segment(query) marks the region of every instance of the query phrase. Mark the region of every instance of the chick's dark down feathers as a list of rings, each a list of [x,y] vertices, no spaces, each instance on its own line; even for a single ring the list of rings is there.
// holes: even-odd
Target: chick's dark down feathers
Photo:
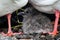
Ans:
[[[40,13],[38,14],[33,14],[35,15],[28,14],[24,16],[23,25],[22,30],[23,28],[23,32],[27,34],[34,33],[39,33],[43,32],[44,33],[51,32],[53,29],[53,27],[50,20],[45,16]]]

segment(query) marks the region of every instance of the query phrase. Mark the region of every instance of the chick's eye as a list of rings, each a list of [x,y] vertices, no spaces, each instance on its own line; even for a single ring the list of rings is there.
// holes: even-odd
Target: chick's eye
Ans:
[[[26,13],[29,13],[27,10]]]

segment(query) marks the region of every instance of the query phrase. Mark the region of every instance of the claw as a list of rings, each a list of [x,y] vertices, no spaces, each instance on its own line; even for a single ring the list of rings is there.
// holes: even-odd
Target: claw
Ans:
[[[0,33],[4,36],[5,36],[7,35],[3,32]]]

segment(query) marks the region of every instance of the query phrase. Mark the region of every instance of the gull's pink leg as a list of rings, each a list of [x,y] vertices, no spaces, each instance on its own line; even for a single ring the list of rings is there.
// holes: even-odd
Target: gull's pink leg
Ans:
[[[13,33],[11,29],[11,14],[7,14],[8,26],[8,31],[7,36],[11,36]]]
[[[57,35],[58,31],[57,29],[58,27],[59,16],[60,12],[57,10],[55,10],[55,14],[56,18],[55,21],[54,28],[53,32],[50,32],[48,33],[53,35],[53,36]]]
[[[22,32],[18,33],[13,33],[11,29],[11,14],[7,14],[8,24],[8,31],[7,35],[10,36],[17,34],[22,34]]]
[[[17,33],[13,33],[11,29],[11,14],[7,14],[8,26],[8,33],[6,34],[2,32],[3,35],[6,36],[11,36],[17,34],[22,34],[22,32]]]
[[[11,14],[7,14],[8,24],[8,31],[7,35],[10,36],[18,34],[24,34],[22,32],[14,33],[12,32],[11,27],[11,20],[10,22],[11,18]]]
[[[2,32],[3,35],[6,36],[12,36],[13,34],[12,30],[11,29],[11,14],[7,14],[8,26],[8,33],[6,34]]]

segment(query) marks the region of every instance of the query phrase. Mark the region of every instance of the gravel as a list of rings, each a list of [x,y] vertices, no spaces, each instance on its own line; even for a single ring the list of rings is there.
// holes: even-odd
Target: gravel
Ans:
[[[0,40],[19,40],[17,39],[16,38],[15,36],[11,37],[7,36],[2,36],[4,35],[0,34]]]

